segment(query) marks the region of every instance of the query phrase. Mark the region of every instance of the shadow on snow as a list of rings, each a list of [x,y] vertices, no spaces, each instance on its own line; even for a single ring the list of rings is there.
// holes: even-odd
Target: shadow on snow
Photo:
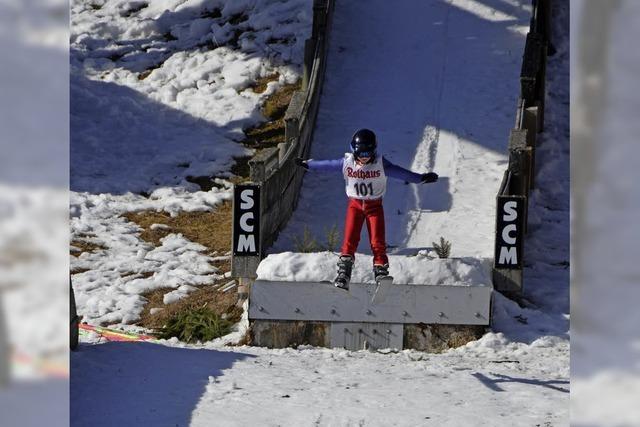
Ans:
[[[199,176],[205,171],[214,172],[228,171],[234,163],[233,157],[244,155],[245,149],[230,139],[227,131],[241,125],[236,120],[221,127],[151,99],[146,95],[128,87],[114,83],[89,79],[82,75],[73,74],[71,78],[71,142],[70,146],[71,190],[115,194],[147,192],[159,187],[185,185],[185,178],[190,175]]]
[[[571,382],[567,380],[542,380],[523,378],[512,377],[504,374],[490,373],[495,378],[490,378],[481,373],[477,372],[470,375],[478,379],[485,386],[493,391],[500,392],[506,391],[497,384],[502,383],[517,383],[540,386],[564,393],[569,393],[569,389],[559,385],[567,385]]]
[[[426,172],[447,149],[456,156],[454,147],[444,146],[459,138],[483,147],[488,151],[506,154],[509,132],[515,120],[516,101],[509,105],[497,98],[496,90],[517,96],[524,36],[510,27],[528,24],[529,12],[522,7],[495,0],[483,0],[480,6],[511,16],[502,21],[491,21],[453,4],[433,2],[395,2],[377,3],[337,2],[333,22],[325,83],[310,158],[340,158],[347,149],[352,133],[360,127],[369,127],[378,134],[381,152],[392,162],[419,172]],[[331,226],[326,220],[336,221],[342,229],[346,199],[341,176],[308,173],[305,177],[297,212],[275,246],[274,251],[292,250],[294,235],[302,235],[303,227],[309,227],[315,236],[322,236],[323,229]],[[407,240],[408,211],[447,212],[452,206],[451,180],[455,170],[436,170],[441,176],[440,183],[413,188],[390,178],[385,203],[388,242],[396,246]],[[496,67],[496,61],[502,64],[518,64],[507,67]],[[364,243],[359,250],[371,253]],[[316,188],[330,188],[334,190],[318,192]],[[495,40],[501,40],[500,47],[496,47]],[[451,55],[463,51],[466,55]],[[425,140],[430,143],[424,151]]]
[[[190,424],[191,415],[209,382],[209,377],[223,376],[223,371],[232,367],[234,363],[254,356],[242,353],[211,350],[176,348],[147,343],[126,343],[111,342],[99,345],[81,345],[80,350],[71,354],[71,425],[82,426],[116,426],[120,425],[159,426],[186,426]]]

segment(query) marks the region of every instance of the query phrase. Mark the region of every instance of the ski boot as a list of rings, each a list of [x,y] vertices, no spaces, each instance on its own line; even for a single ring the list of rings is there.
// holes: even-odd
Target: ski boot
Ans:
[[[384,300],[388,292],[389,287],[393,284],[393,277],[389,275],[388,270],[388,264],[383,265],[374,265],[373,269],[375,280],[376,285],[371,302],[372,304],[376,304]]]
[[[376,283],[379,283],[380,279],[383,279],[389,277],[389,275],[388,268],[389,268],[388,264],[383,264],[385,265],[374,265],[374,266],[373,270]]]
[[[341,255],[337,264],[338,268],[338,273],[336,278],[334,281],[334,285],[338,288],[348,290],[349,286],[349,282],[351,278],[352,269],[353,265],[353,257],[346,255]]]

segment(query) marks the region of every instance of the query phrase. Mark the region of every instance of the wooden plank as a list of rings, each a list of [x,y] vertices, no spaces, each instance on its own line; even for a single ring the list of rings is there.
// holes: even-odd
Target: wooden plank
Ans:
[[[387,348],[396,349],[412,349],[434,353],[439,353],[448,349],[458,347],[480,338],[486,331],[487,326],[477,325],[415,324],[385,324],[381,323],[319,322],[296,321],[252,320],[250,324],[249,345],[275,348],[296,347],[302,345],[331,348],[344,348],[350,350],[360,350],[365,349],[374,350]]]
[[[269,321],[261,320],[250,322],[250,340],[251,344],[271,348],[276,348],[295,347],[299,345],[310,345],[318,347],[329,347],[330,343],[330,324],[325,322],[281,321]]]
[[[521,296],[524,290],[523,275],[523,269],[499,269],[493,268],[493,285],[495,290],[510,298]]]
[[[351,323],[335,322],[331,324],[331,335],[330,344],[332,348],[342,348],[350,350],[360,350],[395,349],[403,349],[403,324],[375,323]]]
[[[410,285],[397,284],[385,290],[385,299],[376,304],[372,302],[376,286],[371,284],[351,283],[349,292],[338,289],[328,282],[282,282],[258,280],[251,287],[249,302],[249,318],[267,320],[295,320],[341,322],[388,323],[427,323],[489,325],[492,286],[464,286]]]
[[[521,85],[521,95],[525,102],[525,108],[536,104],[537,98],[536,87],[537,89],[537,80],[539,76],[539,72],[541,65],[543,51],[542,50],[543,45],[542,36],[531,32],[527,34],[520,77]]]

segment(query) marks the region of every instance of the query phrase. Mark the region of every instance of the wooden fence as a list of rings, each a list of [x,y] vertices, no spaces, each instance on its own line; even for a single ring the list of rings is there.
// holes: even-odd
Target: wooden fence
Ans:
[[[251,183],[259,186],[261,195],[260,216],[259,256],[233,256],[232,261],[232,275],[246,282],[256,277],[256,269],[266,249],[272,245],[281,229],[285,226],[296,207],[303,178],[303,170],[294,164],[295,157],[308,157],[317,115],[324,77],[328,50],[328,40],[335,0],[314,0],[313,9],[313,23],[311,39],[306,40],[304,57],[302,90],[295,92],[285,115],[285,141],[277,146],[263,150],[249,161]],[[242,282],[240,292],[245,292]]]
[[[510,134],[509,141],[509,164],[496,198],[496,230],[493,277],[494,289],[511,296],[520,296],[523,291],[523,277],[524,237],[527,231],[528,203],[530,191],[535,187],[536,158],[535,153],[539,133],[544,130],[545,89],[547,56],[553,53],[554,49],[551,43],[551,0],[534,0],[529,32],[526,39],[520,78],[521,89],[517,107],[515,125]]]

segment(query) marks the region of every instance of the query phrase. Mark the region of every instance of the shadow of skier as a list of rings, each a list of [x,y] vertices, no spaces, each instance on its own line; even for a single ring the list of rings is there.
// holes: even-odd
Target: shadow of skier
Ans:
[[[476,372],[471,375],[478,379],[485,386],[494,391],[501,392],[506,390],[496,384],[501,383],[510,382],[541,386],[565,393],[569,393],[569,389],[556,385],[559,384],[569,384],[569,380],[542,380],[523,378],[517,378],[502,374],[490,373],[496,378],[490,378],[479,372]]]

